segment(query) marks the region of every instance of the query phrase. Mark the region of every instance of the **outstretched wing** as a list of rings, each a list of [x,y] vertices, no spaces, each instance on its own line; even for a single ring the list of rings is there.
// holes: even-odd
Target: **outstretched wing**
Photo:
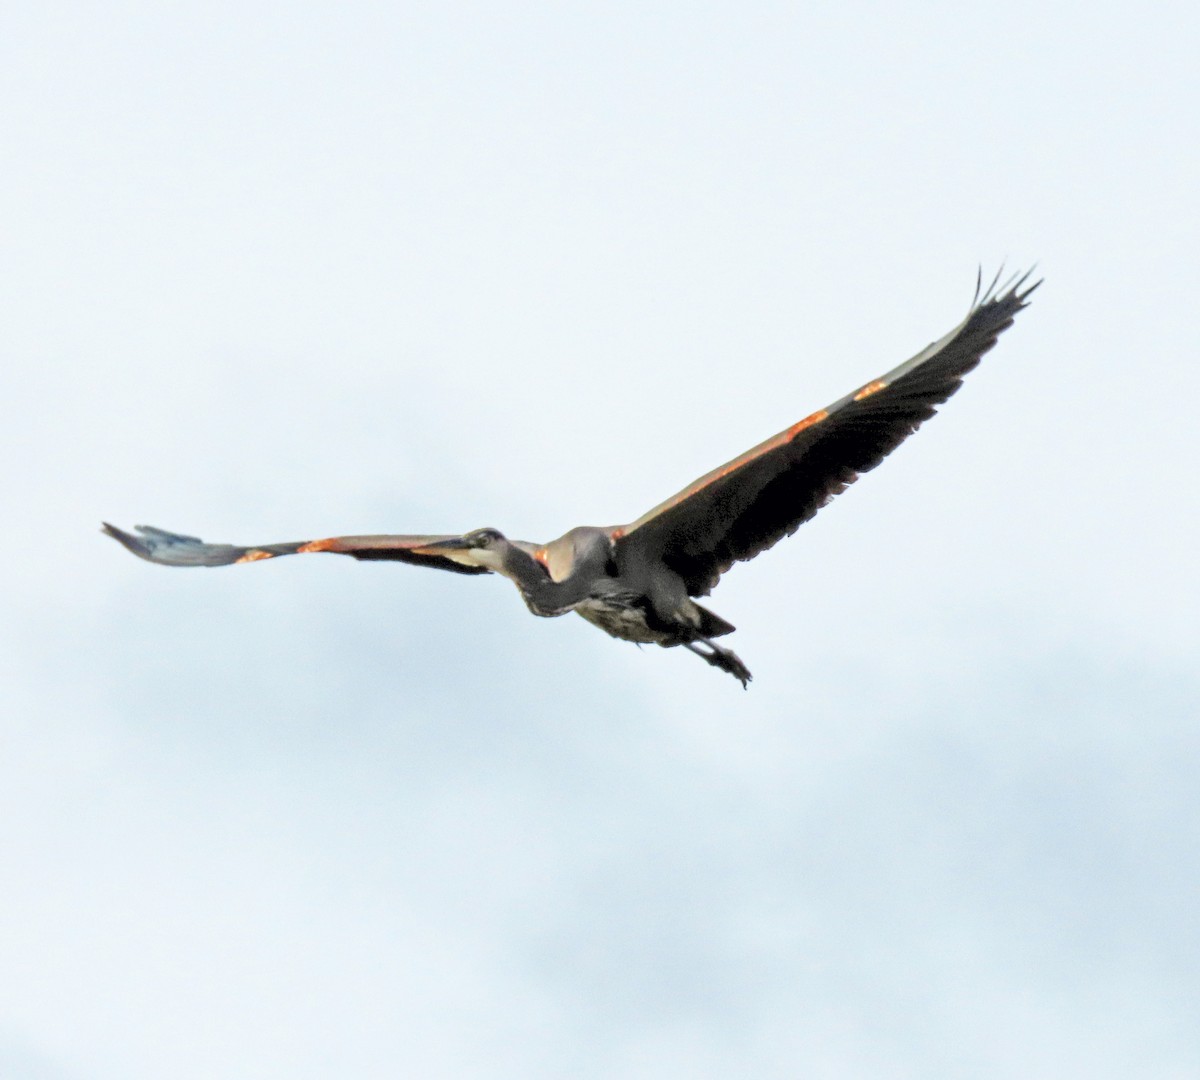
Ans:
[[[171,566],[218,566],[257,561],[295,553],[328,552],[349,555],[357,559],[399,561],[465,574],[489,573],[485,567],[462,564],[442,554],[422,553],[427,546],[457,538],[452,536],[381,535],[339,537],[307,541],[243,547],[234,545],[205,543],[198,538],[173,533],[150,526],[135,526],[137,536],[103,522],[103,531],[136,555],[151,562]]]
[[[876,466],[958,389],[962,380],[1012,322],[1040,281],[1026,288],[1028,273],[997,288],[998,276],[980,300],[978,284],[970,312],[960,325],[910,360],[704,476],[613,535],[619,549],[638,546],[638,557],[660,559],[683,577],[691,596],[706,595],[734,562],[748,560],[790,534],[862,474]]]

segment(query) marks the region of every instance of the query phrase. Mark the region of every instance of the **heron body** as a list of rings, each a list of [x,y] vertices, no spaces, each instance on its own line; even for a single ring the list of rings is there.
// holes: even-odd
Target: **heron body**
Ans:
[[[750,559],[791,533],[862,474],[877,465],[957,390],[962,380],[1011,323],[1039,282],[1025,288],[1026,274],[997,288],[998,278],[980,299],[979,288],[966,318],[948,334],[884,376],[871,381],[704,476],[626,526],[577,527],[545,545],[509,539],[492,527],[458,535],[391,535],[351,536],[249,547],[211,543],[147,526],[136,526],[137,536],[105,523],[103,530],[141,558],[171,566],[219,566],[309,552],[348,554],[357,559],[406,562],[466,574],[497,573],[513,581],[532,613],[549,618],[573,611],[615,638],[667,647],[683,646],[746,685],[752,676],[739,657],[714,641],[736,628],[695,601],[707,595],[733,563]]]

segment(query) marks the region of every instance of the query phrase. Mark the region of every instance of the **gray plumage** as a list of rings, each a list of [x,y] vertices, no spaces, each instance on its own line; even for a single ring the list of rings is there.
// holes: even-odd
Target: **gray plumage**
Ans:
[[[549,618],[573,611],[613,636],[634,642],[684,647],[747,684],[751,674],[736,654],[712,640],[733,632],[733,626],[698,603],[736,562],[749,560],[793,532],[862,474],[875,467],[947,400],[1025,305],[1039,282],[1026,287],[1027,274],[978,294],[962,324],[906,362],[695,481],[627,526],[577,527],[545,545],[511,540],[490,527],[459,535],[389,535],[355,536],[247,547],[214,543],[141,525],[136,536],[106,523],[103,530],[139,557],[170,566],[219,566],[308,552],[333,552],[364,560],[399,561],[467,574],[500,573],[514,582],[532,612]]]

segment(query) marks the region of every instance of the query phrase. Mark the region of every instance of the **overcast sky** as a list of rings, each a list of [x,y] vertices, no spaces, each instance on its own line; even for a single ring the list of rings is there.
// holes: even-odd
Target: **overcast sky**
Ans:
[[[0,452],[3,486],[0,760],[0,1074],[7,1080],[702,1078],[1193,1077],[1200,1074],[1200,713],[1195,308],[1200,289],[1195,10],[1179,4],[842,5],[814,15],[784,3],[8,4],[0,18]],[[374,531],[441,532],[493,525],[518,538],[547,540],[575,524],[628,522],[695,477],[910,356],[963,317],[976,279],[1005,262],[1046,276],[1033,303],[938,418],[795,537],[726,577],[711,600],[756,678],[749,691],[685,653],[613,642],[579,619],[533,620],[508,583],[316,556],[217,571],[168,571],[134,559],[96,531],[101,518],[248,544]]]

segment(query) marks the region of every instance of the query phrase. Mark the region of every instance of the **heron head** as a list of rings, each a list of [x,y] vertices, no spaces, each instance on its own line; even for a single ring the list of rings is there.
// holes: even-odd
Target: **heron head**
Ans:
[[[496,528],[486,527],[471,531],[462,537],[464,555],[476,564],[498,572],[503,572],[506,555],[510,546],[505,536]]]
[[[440,556],[467,566],[477,566],[492,570],[502,570],[504,555],[510,544],[499,530],[490,527],[475,530],[458,537],[441,539],[415,550],[419,554]]]
[[[485,527],[473,531],[463,535],[461,539],[466,550],[487,550],[496,547],[507,540],[503,534],[495,528]]]

